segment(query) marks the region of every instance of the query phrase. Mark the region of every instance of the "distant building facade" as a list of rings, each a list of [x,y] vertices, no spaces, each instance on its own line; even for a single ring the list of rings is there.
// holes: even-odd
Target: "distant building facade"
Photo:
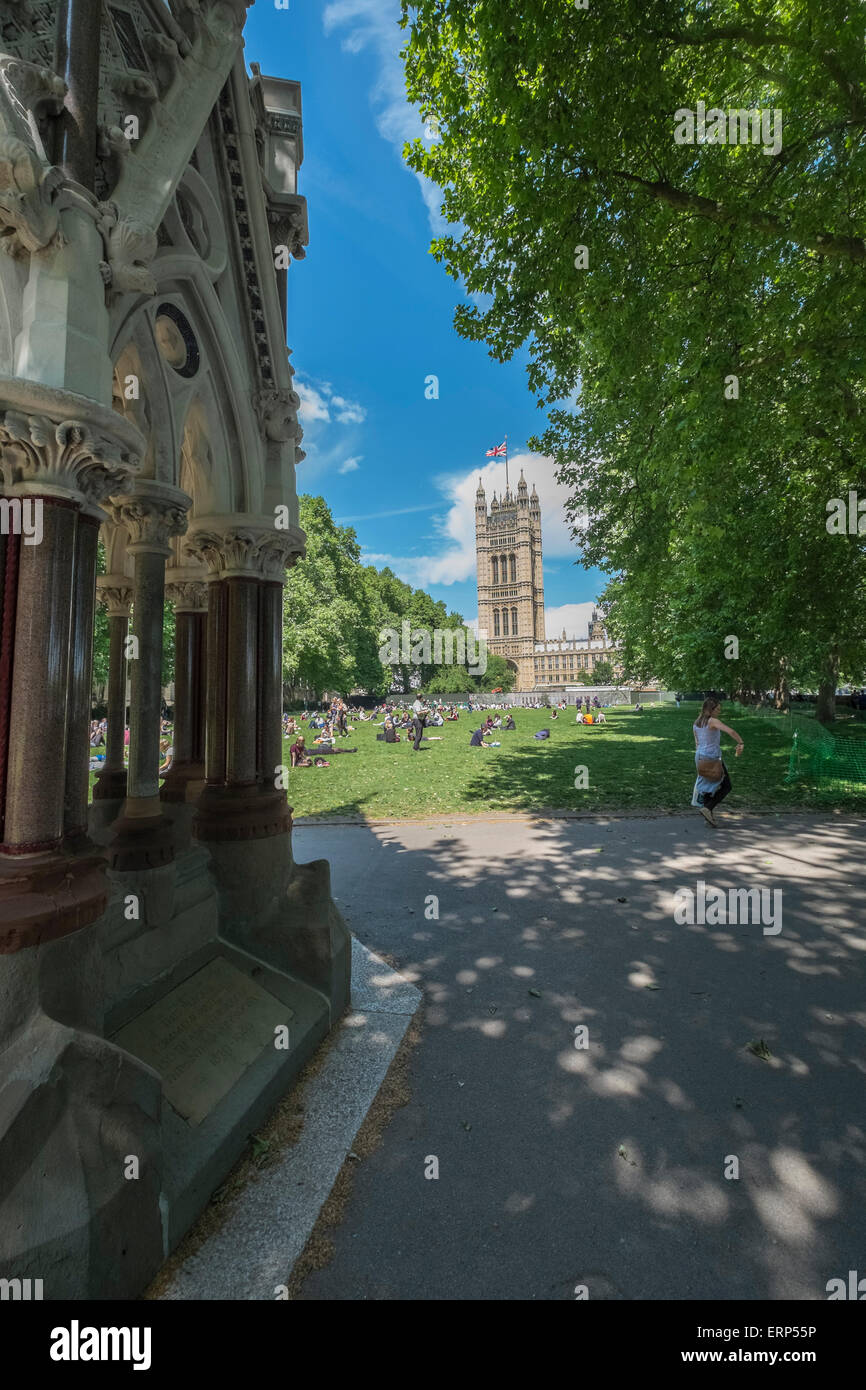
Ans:
[[[540,691],[548,694],[579,682],[583,672],[592,673],[598,662],[608,662],[619,672],[618,648],[608,640],[601,617],[594,609],[586,638],[568,637],[564,629],[560,639],[547,639],[545,632],[542,529],[540,504],[534,484],[530,494],[522,470],[515,494],[508,486],[501,500],[494,492],[489,511],[481,478],[476,493],[475,516],[479,632],[486,633],[489,652],[503,657],[516,672],[515,690],[522,693]]]

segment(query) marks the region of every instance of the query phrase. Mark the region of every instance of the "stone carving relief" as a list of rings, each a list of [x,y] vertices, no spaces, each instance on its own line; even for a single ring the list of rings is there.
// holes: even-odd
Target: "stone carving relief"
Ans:
[[[0,414],[0,476],[6,489],[21,483],[34,483],[63,491],[81,494],[91,502],[97,503],[126,485],[139,460],[128,453],[120,443],[94,431],[88,425],[74,421],[54,421],[47,417],[8,410]]]
[[[302,435],[302,430],[298,420],[298,409],[300,405],[300,398],[296,392],[289,388],[264,390],[253,395],[253,403],[264,437],[272,442],[298,441]]]
[[[187,554],[205,563],[210,573],[218,577],[247,576],[282,581],[285,568],[291,563],[290,557],[301,552],[300,533],[278,532],[271,528],[248,526],[228,526],[219,530],[199,530],[187,540],[184,547]]]
[[[0,135],[0,248],[13,256],[40,251],[59,239],[59,215],[55,203],[57,191],[63,180],[61,171],[54,167],[44,167],[31,147],[13,135]]]
[[[131,293],[150,295],[156,293],[156,283],[148,267],[156,253],[158,244],[156,233],[149,227],[133,219],[119,218],[117,206],[109,202],[100,205],[99,227],[105,241],[106,259],[100,266],[104,282],[114,294]]]
[[[114,520],[126,528],[129,538],[127,549],[134,554],[134,548],[158,550],[168,556],[170,552],[169,542],[173,536],[182,535],[187,529],[187,509],[192,499],[186,498],[186,506],[171,498],[146,495],[115,497],[110,510]]]

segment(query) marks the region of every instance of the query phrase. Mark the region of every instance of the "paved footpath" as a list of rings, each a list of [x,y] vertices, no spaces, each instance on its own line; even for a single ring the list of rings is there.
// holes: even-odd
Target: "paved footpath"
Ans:
[[[354,1191],[334,1236],[336,1257],[303,1285],[305,1299],[573,1299],[576,1284],[587,1284],[591,1299],[825,1299],[827,1281],[866,1267],[866,821],[847,816],[736,816],[715,833],[697,817],[563,821],[513,820],[295,828],[297,858],[329,857],[335,894],[353,931],[374,951],[387,953],[425,992],[422,1038],[410,1062],[411,1102],[391,1118],[378,1151],[354,1168]],[[701,879],[713,887],[781,889],[781,932],[765,932],[761,924],[676,924],[673,895]],[[438,1180],[424,1178],[429,1155],[438,1159]],[[575,1026],[588,1028],[587,1047],[575,1048]],[[769,1056],[758,1057],[747,1046],[764,1040]]]

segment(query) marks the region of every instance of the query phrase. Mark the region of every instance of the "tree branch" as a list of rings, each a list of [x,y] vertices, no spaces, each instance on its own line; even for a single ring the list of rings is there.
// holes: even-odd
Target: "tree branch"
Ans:
[[[719,224],[740,224],[764,233],[769,237],[781,237],[790,242],[831,258],[853,262],[866,262],[866,241],[863,237],[843,236],[831,233],[822,233],[800,236],[778,216],[764,211],[752,211],[727,206],[712,199],[677,188],[664,179],[653,182],[625,170],[590,171],[590,177],[608,177],[628,182],[639,187],[650,196],[678,210],[692,213]]]

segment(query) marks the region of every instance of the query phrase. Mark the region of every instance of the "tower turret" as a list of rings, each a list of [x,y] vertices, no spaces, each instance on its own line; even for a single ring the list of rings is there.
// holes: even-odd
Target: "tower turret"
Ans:
[[[486,524],[487,513],[486,494],[483,486],[481,477],[479,475],[479,484],[476,492],[475,513],[477,530],[485,528]]]

